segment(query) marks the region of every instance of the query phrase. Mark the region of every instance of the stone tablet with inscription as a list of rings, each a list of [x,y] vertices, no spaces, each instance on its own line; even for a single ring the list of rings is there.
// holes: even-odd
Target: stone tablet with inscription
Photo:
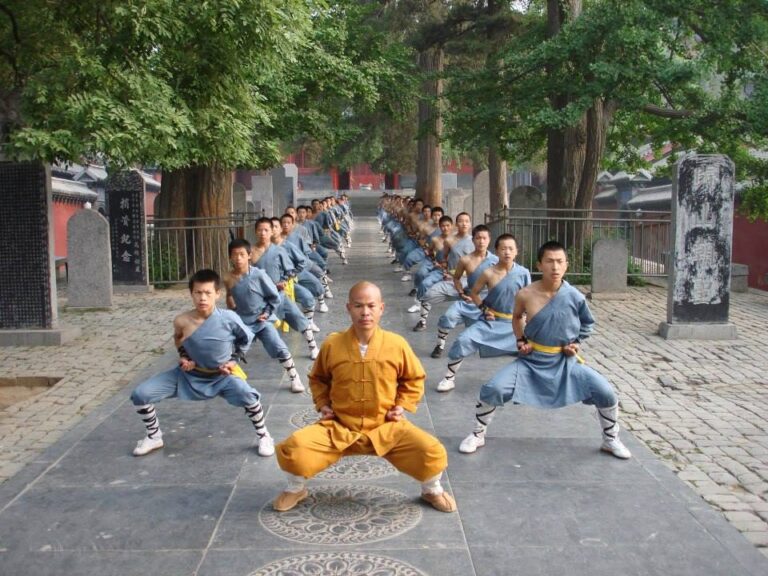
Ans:
[[[111,236],[112,264],[113,280],[116,285],[148,286],[146,238],[145,193],[145,184],[140,174],[134,170],[110,175],[107,181],[107,207]]]
[[[735,327],[728,324],[734,196],[734,163],[723,155],[702,155],[692,154],[683,157],[677,164],[672,189],[672,242],[667,310],[667,321],[660,326],[660,334],[666,338],[718,339],[735,337]]]
[[[46,166],[35,162],[0,162],[0,195],[3,205],[0,215],[0,258],[7,273],[0,274],[0,329],[48,329],[54,327],[57,320],[52,229],[51,224],[52,218],[50,172]]]

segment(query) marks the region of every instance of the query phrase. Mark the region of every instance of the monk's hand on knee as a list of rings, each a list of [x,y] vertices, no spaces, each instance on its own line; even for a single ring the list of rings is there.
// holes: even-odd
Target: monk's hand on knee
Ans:
[[[196,365],[194,361],[187,358],[179,358],[179,364],[181,369],[186,372],[191,371],[195,369]]]
[[[331,420],[335,418],[335,413],[331,407],[327,405],[325,405],[320,408],[320,420]]]
[[[219,372],[222,374],[227,375],[231,375],[234,369],[237,365],[237,363],[233,361],[230,361],[226,363],[219,366]]]
[[[565,345],[562,349],[564,354],[569,357],[577,355],[579,351],[579,346],[576,342]]]
[[[389,421],[397,422],[405,418],[404,414],[404,410],[402,406],[396,405],[387,411],[385,419]]]

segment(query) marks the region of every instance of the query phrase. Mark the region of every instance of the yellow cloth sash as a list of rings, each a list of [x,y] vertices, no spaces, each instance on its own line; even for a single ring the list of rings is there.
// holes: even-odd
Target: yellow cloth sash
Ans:
[[[247,381],[247,375],[240,366],[241,365],[236,365],[232,370],[231,375],[239,378],[243,380]],[[207,374],[212,375],[220,373],[219,369],[210,369],[196,366],[193,371],[199,372],[203,374]]]
[[[507,319],[510,320],[514,318],[513,314],[507,313],[503,313],[495,310],[491,308],[487,308],[487,311],[491,313],[495,316],[503,319]],[[550,348],[557,349],[557,347],[547,347],[545,348]],[[557,352],[553,352],[551,353],[555,353]]]
[[[295,278],[290,278],[292,279],[287,280],[285,284],[284,291],[287,297],[288,297],[295,302]],[[290,328],[287,322],[277,319],[274,324],[275,328],[285,333],[289,332]]]
[[[548,346],[544,345],[528,340],[528,344],[532,347],[533,350],[547,354],[558,354],[563,353],[563,346]],[[578,354],[576,354],[577,361],[581,364],[585,364],[584,359]]]

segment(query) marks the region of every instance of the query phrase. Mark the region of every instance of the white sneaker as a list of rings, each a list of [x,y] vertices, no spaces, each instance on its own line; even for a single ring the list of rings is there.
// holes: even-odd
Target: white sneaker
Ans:
[[[601,446],[601,450],[611,454],[615,457],[621,459],[631,459],[631,453],[618,438],[614,439],[608,439],[604,440]]]
[[[324,293],[324,298],[329,299],[335,298],[334,297],[334,296],[330,289],[326,289]]]
[[[326,275],[326,280],[328,283],[329,284],[333,284],[334,282],[334,280],[328,275]]]
[[[349,263],[347,258],[346,257],[342,259],[342,265],[348,265],[348,263]]]
[[[401,277],[401,281],[403,282],[407,282],[411,280],[412,279],[412,275],[410,273],[406,273]]]
[[[319,347],[315,346],[310,349],[310,360],[314,360],[318,357],[319,353]]]
[[[401,272],[405,269],[401,266],[403,265],[396,265],[394,269],[393,268],[393,272],[397,273],[400,272]]]
[[[321,330],[319,328],[312,319],[309,322],[309,326],[312,331],[317,333],[318,332]]]
[[[459,452],[467,454],[476,452],[477,448],[481,447],[485,445],[485,435],[477,436],[473,433],[464,439],[461,443],[459,448]]]
[[[144,437],[139,441],[133,451],[133,456],[143,456],[155,450],[162,448],[164,444],[161,433],[157,433],[154,438]]]
[[[266,457],[274,455],[275,449],[274,439],[268,433],[259,439],[258,444],[257,452],[259,456]]]
[[[420,311],[421,307],[421,306],[418,302],[407,309],[407,312],[410,313],[415,313]]]
[[[446,392],[455,389],[455,383],[454,379],[443,378],[438,384],[436,388],[438,392]]]
[[[300,393],[306,390],[297,373],[296,377],[291,379],[290,384],[290,388],[291,392],[296,393]]]
[[[329,310],[327,303],[323,302],[321,302],[317,311],[321,313],[327,313]]]

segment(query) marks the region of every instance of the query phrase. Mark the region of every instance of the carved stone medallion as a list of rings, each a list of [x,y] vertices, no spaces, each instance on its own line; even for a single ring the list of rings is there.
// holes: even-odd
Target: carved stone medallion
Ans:
[[[392,538],[411,529],[422,519],[422,508],[405,495],[391,489],[367,485],[327,485],[310,488],[309,497],[290,511],[278,513],[274,511],[270,502],[260,511],[259,518],[263,526],[272,533],[292,541],[315,544],[351,544],[368,543]]]

